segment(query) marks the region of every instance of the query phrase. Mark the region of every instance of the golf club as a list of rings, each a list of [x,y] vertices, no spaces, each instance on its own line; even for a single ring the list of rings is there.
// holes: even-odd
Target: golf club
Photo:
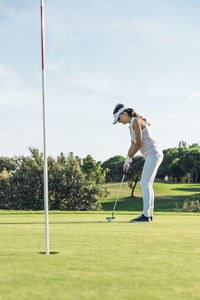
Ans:
[[[115,219],[114,214],[118,199],[122,185],[125,177],[125,173],[124,172],[122,179],[119,189],[116,199],[113,209],[112,213],[112,217],[108,217],[106,218],[108,222],[111,222],[112,219]]]

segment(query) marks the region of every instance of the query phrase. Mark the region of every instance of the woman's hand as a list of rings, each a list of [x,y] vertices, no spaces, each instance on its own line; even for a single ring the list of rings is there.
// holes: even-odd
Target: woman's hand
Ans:
[[[127,173],[129,169],[130,165],[124,163],[123,170],[123,171]]]
[[[132,159],[128,154],[127,156],[123,166],[123,171],[126,172],[127,172],[129,168],[132,161]]]

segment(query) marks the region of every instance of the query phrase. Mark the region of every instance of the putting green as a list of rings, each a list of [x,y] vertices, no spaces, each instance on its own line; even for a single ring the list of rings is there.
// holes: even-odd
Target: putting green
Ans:
[[[105,219],[111,212],[88,212],[84,213],[50,212],[50,251],[59,252],[48,256],[38,253],[44,251],[44,215],[40,212],[16,212],[0,211],[0,263],[1,267],[0,278],[0,299],[5,300],[60,299],[101,299],[105,297],[112,299],[165,299],[199,299],[200,265],[200,214],[174,213],[156,213],[154,222],[145,224],[132,224],[127,221],[138,213],[121,212],[116,215],[116,219],[108,224]]]

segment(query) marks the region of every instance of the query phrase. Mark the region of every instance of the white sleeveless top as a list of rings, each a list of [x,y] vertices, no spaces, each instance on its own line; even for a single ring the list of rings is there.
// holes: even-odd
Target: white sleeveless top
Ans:
[[[157,143],[154,139],[150,128],[146,122],[146,126],[142,131],[142,145],[140,149],[141,153],[143,156],[145,158],[150,155],[164,156],[163,155],[162,151],[159,147]],[[132,117],[130,127],[129,125],[131,138],[135,143],[136,141],[134,128],[133,130],[133,123],[135,119],[137,119],[136,117]]]

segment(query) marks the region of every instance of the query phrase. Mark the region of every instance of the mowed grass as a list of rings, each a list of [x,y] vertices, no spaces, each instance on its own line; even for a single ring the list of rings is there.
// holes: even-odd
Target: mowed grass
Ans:
[[[44,229],[44,212],[0,211],[0,264],[1,268],[0,277],[0,299],[12,300],[55,299],[100,299],[104,298],[115,299],[183,299],[199,299],[200,265],[200,213],[155,212],[154,222],[145,224],[137,224],[129,223],[129,220],[137,215],[138,211],[126,211],[117,211],[116,218],[110,223],[106,223],[106,217],[110,215],[110,211],[90,212],[50,212],[49,216],[50,226],[50,251],[58,253],[47,256],[40,253],[45,250]],[[126,197],[127,189],[123,189],[119,205]],[[119,185],[116,185],[113,190],[113,198],[115,198]],[[165,197],[165,192],[160,185],[160,193]],[[180,196],[185,192],[179,190]],[[177,193],[171,186],[172,192]],[[108,200],[111,204],[113,199]]]
[[[154,182],[155,206],[155,213],[160,211],[165,212],[177,211],[176,203],[180,204],[187,199],[200,199],[200,184],[187,184],[175,183],[177,184],[170,183],[166,183]],[[136,187],[134,194],[135,198],[133,200],[131,197],[131,190],[126,182],[122,186],[117,207],[117,211],[141,211],[143,204],[142,194],[139,182]],[[113,184],[107,184],[106,186],[109,192],[109,194],[106,199],[101,200],[103,210],[112,210],[118,191],[120,183],[115,183]]]

